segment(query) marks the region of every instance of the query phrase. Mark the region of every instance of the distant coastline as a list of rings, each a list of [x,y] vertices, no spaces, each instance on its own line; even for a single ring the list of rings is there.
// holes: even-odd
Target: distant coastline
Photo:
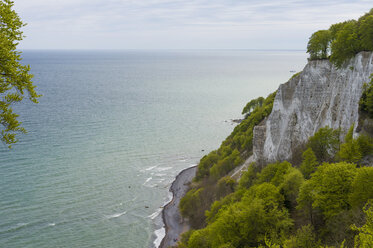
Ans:
[[[197,166],[193,166],[188,168],[181,171],[176,177],[170,188],[171,193],[172,192],[173,196],[172,200],[167,204],[165,206],[162,211],[162,217],[165,227],[165,237],[163,238],[159,248],[165,248],[176,245],[181,233],[188,230],[189,226],[187,222],[183,221],[178,207],[181,199],[186,193],[189,187],[189,183],[192,181],[195,176],[197,170]]]

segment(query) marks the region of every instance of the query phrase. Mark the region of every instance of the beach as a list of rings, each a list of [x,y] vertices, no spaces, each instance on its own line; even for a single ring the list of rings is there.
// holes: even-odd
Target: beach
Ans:
[[[197,166],[193,166],[182,171],[178,174],[175,180],[170,187],[170,191],[172,192],[173,196],[172,200],[165,206],[162,212],[162,216],[165,227],[166,234],[161,243],[159,248],[165,248],[176,245],[181,233],[186,232],[189,228],[189,224],[183,221],[178,207],[181,199],[186,193],[189,187],[189,184],[195,176],[197,168]]]

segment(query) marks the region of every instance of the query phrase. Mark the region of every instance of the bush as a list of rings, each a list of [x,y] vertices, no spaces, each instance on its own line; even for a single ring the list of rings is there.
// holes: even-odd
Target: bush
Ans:
[[[373,118],[373,76],[371,76],[371,80],[369,84],[364,84],[363,89],[362,95],[360,99],[359,106],[360,111],[367,114],[370,118]]]

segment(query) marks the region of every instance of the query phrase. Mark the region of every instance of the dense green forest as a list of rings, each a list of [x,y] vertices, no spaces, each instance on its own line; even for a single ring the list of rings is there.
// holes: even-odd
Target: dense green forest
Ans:
[[[352,247],[373,247],[373,167],[368,165],[365,159],[373,154],[373,143],[372,134],[353,137],[354,125],[350,129],[344,139],[340,140],[342,130],[335,130],[328,127],[320,128],[302,148],[300,161],[293,164],[285,161],[259,166],[253,162],[238,182],[229,176],[232,170],[243,163],[252,153],[253,128],[265,119],[271,112],[276,91],[264,99],[260,97],[249,102],[244,108],[242,113],[245,117],[218,149],[203,157],[199,163],[196,177],[192,183],[188,192],[180,202],[180,210],[184,218],[188,219],[192,229],[182,235],[177,247],[182,248],[232,248],[267,247],[271,248]],[[308,46],[311,60],[318,59],[329,59],[338,67],[360,51],[373,51],[373,8],[369,13],[363,16],[357,21],[349,21],[332,25],[329,30],[316,31],[311,37]],[[364,118],[373,118],[373,78],[370,83],[364,85],[359,111]]]
[[[328,127],[323,127],[310,138],[303,154],[303,160],[300,165],[293,166],[287,161],[269,164],[264,167],[255,166],[254,162],[242,176],[238,183],[228,177],[224,177],[218,181],[216,195],[217,201],[213,202],[210,208],[204,207],[204,223],[194,221],[193,225],[196,229],[183,234],[178,248],[188,247],[192,248],[203,247],[285,247],[289,248],[328,247],[373,247],[373,167],[364,166],[361,159],[373,153],[373,139],[363,135],[353,138],[353,127],[351,127],[342,143],[339,139],[339,130],[334,130]],[[194,218],[193,214],[198,215],[204,200],[201,192],[206,189],[201,187],[190,190],[180,206],[185,217]],[[186,208],[185,203],[194,205]],[[229,184],[229,190],[225,189]]]

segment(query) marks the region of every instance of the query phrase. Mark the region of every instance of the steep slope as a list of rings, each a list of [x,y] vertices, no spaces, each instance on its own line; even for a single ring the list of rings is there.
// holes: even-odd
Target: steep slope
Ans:
[[[272,111],[268,118],[260,125],[255,127],[254,131],[253,148],[254,159],[260,164],[271,162],[287,160],[291,160],[299,147],[303,144],[321,127],[328,126],[334,128],[341,128],[343,137],[352,124],[357,124],[359,100],[361,96],[363,83],[370,81],[369,77],[373,72],[373,53],[369,52],[361,52],[338,69],[327,60],[315,60],[308,63],[300,74],[294,77],[284,84],[280,85],[274,103]]]

